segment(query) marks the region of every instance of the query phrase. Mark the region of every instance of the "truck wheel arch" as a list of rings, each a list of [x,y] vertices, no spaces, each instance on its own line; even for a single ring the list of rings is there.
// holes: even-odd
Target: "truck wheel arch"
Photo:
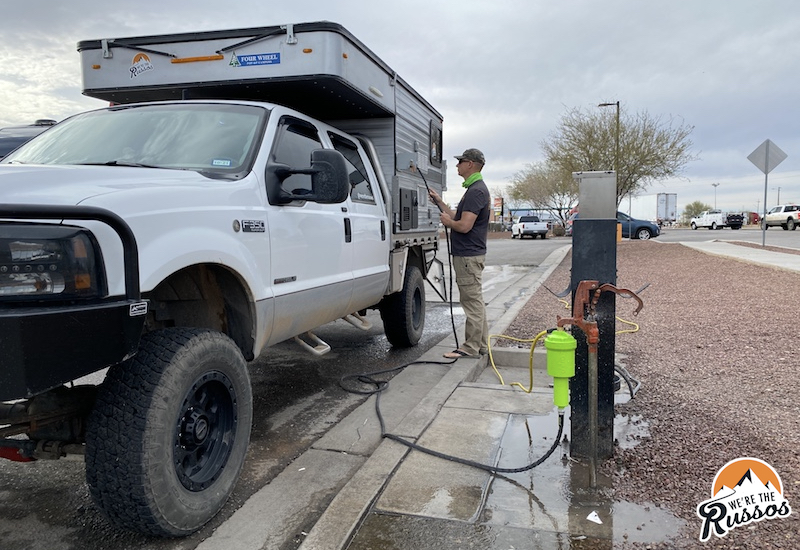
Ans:
[[[222,266],[207,264],[201,264],[187,267],[169,276],[144,297],[151,301],[145,328],[147,332],[163,328],[176,327],[191,327],[212,329],[227,335],[234,341],[247,361],[254,359],[255,323],[255,311],[252,296],[241,277]]]

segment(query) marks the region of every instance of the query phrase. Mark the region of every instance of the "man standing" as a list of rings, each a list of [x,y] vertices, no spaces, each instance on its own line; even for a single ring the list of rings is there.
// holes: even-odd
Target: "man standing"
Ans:
[[[454,268],[462,307],[466,315],[465,332],[465,340],[459,348],[443,355],[447,358],[475,357],[488,351],[488,325],[482,291],[482,274],[485,264],[486,244],[490,212],[490,194],[480,172],[485,164],[485,157],[479,149],[469,148],[461,155],[456,157],[458,175],[465,179],[462,185],[466,190],[458,205],[455,213],[445,204],[436,192],[430,190],[430,197],[442,210],[441,221],[444,226],[451,229],[451,243]]]

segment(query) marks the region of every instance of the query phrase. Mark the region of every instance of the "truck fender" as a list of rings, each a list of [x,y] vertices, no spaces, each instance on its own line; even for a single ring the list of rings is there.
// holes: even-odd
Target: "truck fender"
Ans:
[[[203,227],[192,227],[167,233],[151,241],[140,244],[141,287],[143,292],[150,291],[174,273],[191,266],[205,264],[211,264],[223,266],[235,274],[242,280],[251,299],[255,301],[273,297],[271,288],[268,282],[269,272],[257,260],[246,246],[233,235]],[[265,256],[262,261],[268,261],[269,247],[265,246]],[[196,243],[196,247],[187,247],[188,243]]]

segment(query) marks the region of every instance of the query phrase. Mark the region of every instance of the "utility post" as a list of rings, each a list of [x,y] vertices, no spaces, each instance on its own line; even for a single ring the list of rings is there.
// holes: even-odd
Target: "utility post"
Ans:
[[[590,367],[587,337],[581,330],[573,326],[572,335],[577,339],[576,360],[576,375],[571,380],[571,452],[572,456],[602,460],[613,456],[614,389],[615,337],[615,293],[602,292],[595,308],[595,316],[599,333],[599,342],[597,350],[596,386],[589,382]],[[617,265],[616,173],[612,171],[572,173],[579,186],[580,215],[573,223],[571,288],[573,305],[575,301],[575,293],[581,281],[598,281],[600,285],[607,284],[616,285]],[[595,404],[596,410],[591,410],[590,403]]]

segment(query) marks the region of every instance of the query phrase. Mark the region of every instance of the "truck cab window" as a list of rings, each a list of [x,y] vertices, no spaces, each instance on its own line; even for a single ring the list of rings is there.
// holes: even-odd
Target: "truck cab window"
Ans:
[[[356,146],[353,142],[333,133],[328,133],[335,149],[341,153],[345,158],[348,169],[351,187],[351,199],[358,202],[363,202],[375,204],[375,198],[367,173],[366,168]]]
[[[277,135],[277,140],[272,153],[272,157],[275,162],[286,165],[292,168],[309,168],[311,163],[311,151],[323,148],[316,127],[308,123],[286,116],[281,122]],[[312,191],[311,176],[306,174],[293,174],[285,179],[282,184],[283,190],[293,194],[301,194]]]

